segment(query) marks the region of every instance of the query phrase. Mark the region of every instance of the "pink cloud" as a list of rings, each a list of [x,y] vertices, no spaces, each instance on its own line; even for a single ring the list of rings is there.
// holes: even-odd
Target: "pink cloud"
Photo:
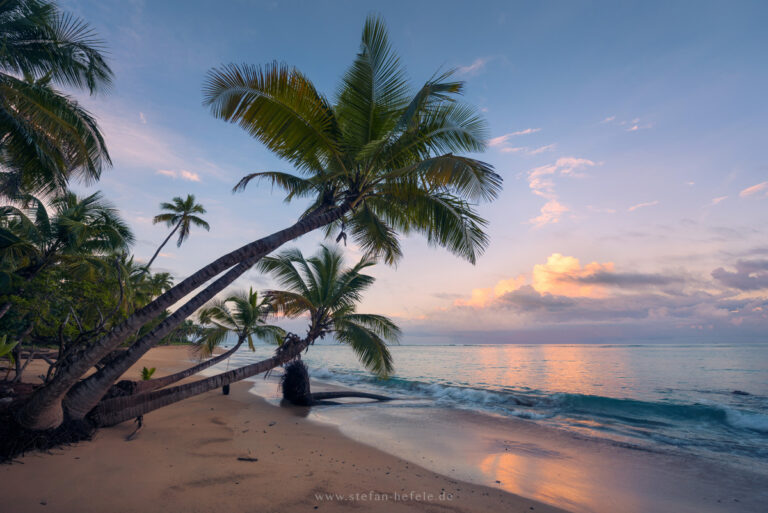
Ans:
[[[751,196],[763,192],[761,191],[766,191],[766,195],[768,196],[768,181],[767,181],[751,186],[742,190],[738,195],[743,198]]]

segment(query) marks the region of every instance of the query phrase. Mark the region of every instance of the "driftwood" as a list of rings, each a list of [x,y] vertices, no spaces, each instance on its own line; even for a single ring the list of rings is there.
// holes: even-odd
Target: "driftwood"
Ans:
[[[348,398],[361,398],[370,399],[378,401],[389,401],[393,399],[382,395],[360,392],[347,391],[331,392],[324,392],[312,393],[310,387],[310,382],[308,372],[305,364],[300,360],[295,360],[285,366],[285,371],[281,380],[281,386],[284,400],[294,405],[307,406],[327,404],[338,404],[327,400],[331,399]]]

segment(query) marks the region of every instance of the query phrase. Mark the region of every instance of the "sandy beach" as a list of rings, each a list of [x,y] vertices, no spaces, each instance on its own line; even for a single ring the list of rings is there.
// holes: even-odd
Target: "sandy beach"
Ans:
[[[337,428],[307,419],[301,409],[277,407],[248,392],[252,384],[245,382],[235,384],[227,397],[216,391],[146,414],[144,428],[133,441],[124,440],[135,428],[131,422],[99,431],[93,440],[43,454],[29,454],[10,465],[0,466],[0,485],[3,497],[3,511],[18,513],[35,512],[242,512],[359,511],[390,512],[408,511],[449,512],[554,512],[562,510],[503,491],[498,483],[497,488],[471,484],[439,474],[343,436]],[[126,374],[134,379],[143,366],[158,367],[157,377],[181,368],[190,356],[187,347],[154,348]]]

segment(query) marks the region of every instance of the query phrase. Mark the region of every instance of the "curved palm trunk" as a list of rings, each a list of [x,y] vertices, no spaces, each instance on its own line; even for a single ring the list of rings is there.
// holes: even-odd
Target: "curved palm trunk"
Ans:
[[[220,362],[224,361],[235,353],[242,345],[247,338],[243,336],[239,336],[237,344],[234,347],[222,354],[209,359],[185,370],[171,375],[145,381],[136,382],[136,393],[144,393],[163,388],[176,382],[196,374]]]
[[[190,397],[198,395],[270,370],[291,360],[300,354],[309,344],[309,337],[293,343],[286,343],[277,351],[276,355],[268,359],[191,383],[138,395],[125,396],[106,400],[99,404],[88,417],[99,427],[105,427],[112,426]]]
[[[159,254],[162,249],[167,243],[178,229],[181,225],[182,220],[177,224],[158,248],[145,267],[146,270],[150,270],[149,269],[156,258]]]
[[[93,376],[84,382],[79,396],[72,397],[70,404],[74,418],[82,418],[98,401],[122,372],[107,374],[117,365],[123,365],[126,360],[130,361],[128,367],[164,336],[207,301],[242,274],[259,259],[289,241],[338,220],[351,209],[351,205],[347,202],[325,212],[302,219],[290,227],[248,244],[219,258],[196,272],[126,319],[107,334],[80,352],[69,354],[49,384],[37,390],[18,412],[17,421],[24,427],[35,430],[51,429],[60,425],[64,417],[62,401],[67,393],[92,366],[117,347],[146,323],[224,270],[235,266],[225,277],[213,283],[161,323],[149,334],[138,341],[127,351],[122,363],[117,362],[104,368],[100,377]],[[240,264],[242,262],[249,262],[247,266]]]

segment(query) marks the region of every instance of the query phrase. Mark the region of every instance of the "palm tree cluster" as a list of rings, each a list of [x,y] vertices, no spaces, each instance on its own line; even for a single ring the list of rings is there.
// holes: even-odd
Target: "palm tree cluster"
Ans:
[[[357,306],[374,279],[362,271],[379,261],[395,265],[403,256],[401,236],[420,233],[431,243],[474,263],[488,245],[484,220],[478,213],[478,204],[496,198],[503,182],[490,165],[469,155],[485,150],[486,124],[475,109],[459,101],[464,86],[448,72],[435,74],[420,87],[413,88],[389,42],[383,20],[372,16],[365,21],[359,50],[333,98],[326,97],[297,69],[277,62],[260,66],[231,64],[210,70],[203,87],[204,101],[215,117],[237,124],[290,165],[295,172],[268,171],[248,174],[233,187],[236,192],[264,179],[286,192],[286,202],[303,199],[308,203],[299,218],[287,227],[230,251],[173,285],[167,275],[150,273],[149,267],[175,234],[180,247],[193,227],[210,228],[201,216],[206,211],[191,194],[163,204],[153,222],[166,224],[170,231],[147,265],[138,266],[127,253],[131,233],[120,229],[115,215],[99,196],[91,201],[106,213],[66,227],[66,244],[33,242],[38,219],[31,200],[3,211],[0,257],[3,280],[18,292],[32,290],[26,277],[41,281],[46,272],[35,269],[86,269],[100,260],[103,269],[112,268],[112,282],[99,284],[117,307],[92,329],[77,310],[66,319],[83,328],[75,350],[61,351],[51,378],[17,406],[11,417],[17,432],[39,444],[42,432],[58,434],[89,424],[102,427],[142,416],[149,411],[294,361],[318,339],[329,337],[349,346],[368,370],[383,377],[393,371],[393,361],[387,345],[399,341],[400,329],[387,317],[357,312]],[[95,154],[84,144],[75,152],[65,138],[56,139],[68,158],[58,173],[43,171],[43,152],[33,166],[20,166],[22,150],[11,143],[15,135],[0,138],[0,163],[5,177],[2,192],[15,204],[34,192],[58,198],[70,177],[98,178]],[[202,357],[214,356],[172,376],[117,382],[148,350],[180,331],[194,334]],[[39,88],[64,80],[90,88],[109,82],[108,67],[92,53],[83,51],[59,64],[72,67],[64,74],[51,63],[32,65],[32,57],[0,60],[0,64],[18,75],[24,65],[31,78],[24,83]],[[192,382],[174,384],[222,360],[246,343],[252,347],[256,338],[278,343],[272,357]],[[363,252],[362,260],[346,268],[340,250],[327,244],[308,259],[295,249],[268,256],[284,245],[316,229],[339,242],[351,239]],[[254,265],[281,286],[260,295],[253,291],[215,299]],[[11,21],[50,5],[44,2],[17,0],[5,17],[0,10],[0,32],[13,34]],[[78,34],[78,43],[94,49],[92,36],[81,22],[53,13],[51,27],[70,24],[64,34]],[[272,318],[306,318],[307,333],[287,333],[269,323]],[[115,234],[90,238],[89,223],[100,223]],[[235,345],[222,355],[213,356],[213,349],[227,339],[235,339]],[[6,116],[24,119],[22,107],[11,107]],[[13,306],[1,322],[18,319]],[[46,286],[60,288],[63,277],[50,280]],[[54,129],[35,121],[50,136]],[[47,255],[47,248],[56,246],[57,255]],[[99,166],[109,162],[104,149]],[[201,325],[189,323],[196,312]],[[147,293],[142,284],[155,284]]]

